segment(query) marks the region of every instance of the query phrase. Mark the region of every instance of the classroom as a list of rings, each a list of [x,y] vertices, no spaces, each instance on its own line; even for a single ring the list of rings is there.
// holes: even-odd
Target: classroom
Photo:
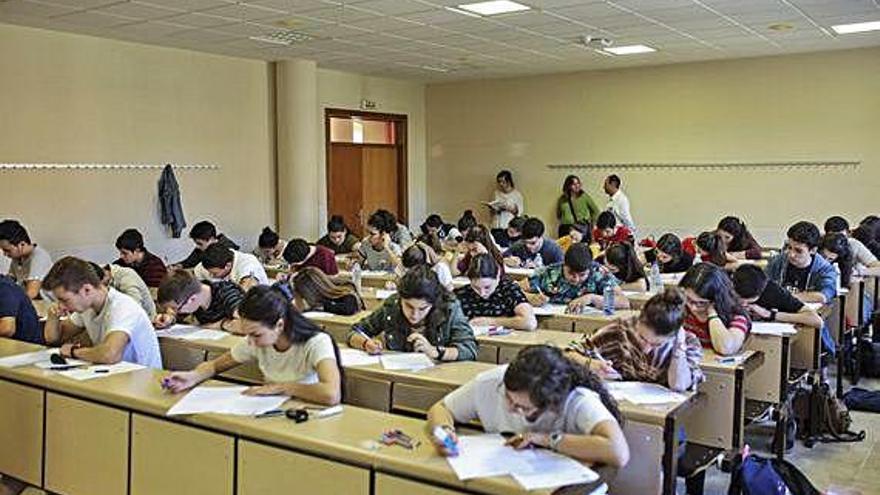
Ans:
[[[880,2],[866,0],[0,0],[0,443],[0,495],[349,493],[366,495],[539,494],[645,495],[706,494],[880,495]]]

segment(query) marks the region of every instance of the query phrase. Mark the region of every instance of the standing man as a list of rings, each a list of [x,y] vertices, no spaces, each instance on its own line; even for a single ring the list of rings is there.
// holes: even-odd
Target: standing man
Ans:
[[[636,229],[630,210],[630,206],[628,198],[621,189],[621,181],[618,175],[612,174],[605,179],[603,186],[604,190],[609,197],[609,201],[606,206],[606,210],[611,211],[619,222],[634,233]]]

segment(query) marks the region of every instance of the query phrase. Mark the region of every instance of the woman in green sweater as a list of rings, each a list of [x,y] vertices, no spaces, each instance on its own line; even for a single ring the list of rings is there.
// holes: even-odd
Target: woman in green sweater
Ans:
[[[570,175],[565,178],[563,189],[563,193],[559,199],[557,205],[557,217],[559,221],[559,238],[568,234],[571,224],[589,222],[593,226],[599,214],[600,210],[589,194],[582,190],[580,178],[574,175]]]

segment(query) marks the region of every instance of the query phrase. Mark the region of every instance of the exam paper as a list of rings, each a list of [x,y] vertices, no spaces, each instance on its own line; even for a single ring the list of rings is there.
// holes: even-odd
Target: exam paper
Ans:
[[[228,333],[219,330],[205,329],[198,326],[176,324],[166,329],[156,331],[157,336],[183,340],[219,340],[229,335]]]
[[[214,413],[236,415],[257,415],[280,407],[289,397],[284,396],[246,396],[241,393],[249,387],[244,386],[220,387],[199,386],[193,389],[166,412],[167,416],[203,413]]]
[[[529,276],[533,275],[535,269],[533,268],[509,267],[505,267],[506,274],[511,275]]]
[[[379,356],[370,355],[359,349],[341,348],[340,351],[341,364],[343,367],[350,366],[361,366],[366,365],[379,364],[380,360]]]
[[[761,335],[774,335],[778,336],[789,335],[793,335],[797,333],[797,331],[793,324],[773,322],[753,322],[751,330],[751,333]]]
[[[413,352],[411,353],[398,353],[382,355],[380,359],[383,368],[389,370],[413,370],[422,369],[435,366],[433,361],[424,354]]]
[[[625,400],[632,403],[646,405],[671,403],[684,401],[687,397],[682,394],[674,392],[669,389],[658,384],[642,382],[623,382],[607,381],[605,384],[612,396],[618,400]]]
[[[381,289],[377,289],[375,293],[377,299],[386,299],[396,294],[396,291],[392,290]]]
[[[336,316],[332,313],[321,311],[308,311],[301,314],[305,317],[309,319],[328,318]]]
[[[43,361],[49,361],[52,350],[49,349],[8,356],[0,359],[0,367],[6,368],[10,368],[31,365]]]
[[[58,374],[75,380],[81,381],[110,376],[134,371],[147,368],[140,364],[125,362],[122,362],[110,365],[93,365],[81,368],[57,372]]]
[[[565,314],[567,310],[567,306],[560,304],[546,304],[539,307],[533,307],[535,315],[539,316],[543,316],[560,315]]]

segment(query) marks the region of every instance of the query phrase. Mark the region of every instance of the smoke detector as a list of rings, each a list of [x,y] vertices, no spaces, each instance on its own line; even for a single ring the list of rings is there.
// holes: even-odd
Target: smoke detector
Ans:
[[[587,35],[582,35],[579,39],[580,44],[593,49],[603,49],[609,47],[613,45],[613,41],[611,39],[603,37]]]

